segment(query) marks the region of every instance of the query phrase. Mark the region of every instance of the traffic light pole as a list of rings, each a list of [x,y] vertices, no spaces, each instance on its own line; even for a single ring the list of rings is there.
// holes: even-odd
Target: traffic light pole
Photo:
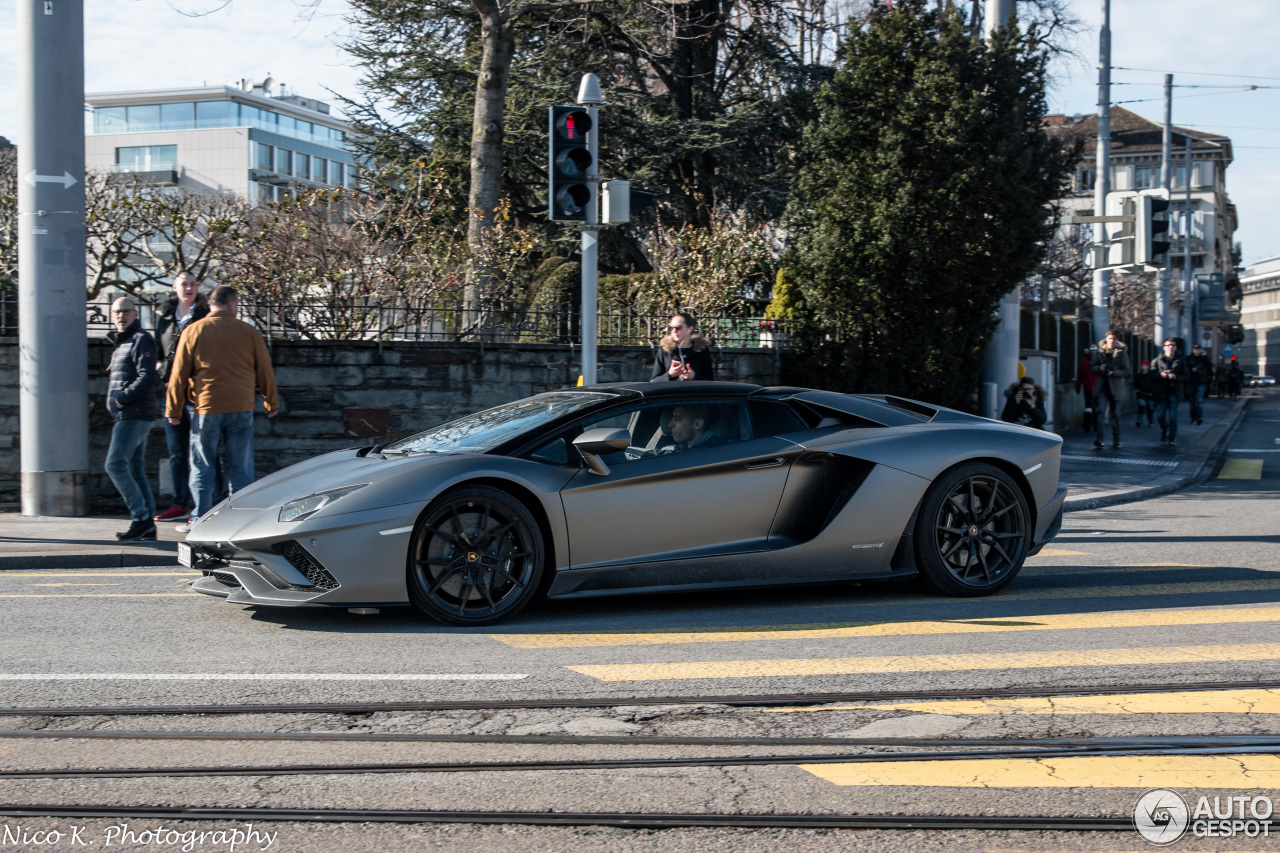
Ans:
[[[1158,346],[1167,335],[1168,318],[1170,299],[1170,273],[1171,251],[1166,257],[1165,262],[1158,274],[1153,336]],[[1164,84],[1165,109],[1162,139],[1161,185],[1166,192],[1170,192],[1172,183],[1171,166],[1171,134],[1172,87],[1173,75],[1166,73]]]
[[[1095,213],[1100,216],[1106,207],[1106,197],[1110,190],[1110,69],[1111,55],[1110,0],[1102,0],[1102,17],[1099,40],[1099,78],[1097,138],[1096,146]],[[1109,311],[1109,296],[1110,270],[1096,269],[1093,276],[1092,300],[1094,341],[1101,340],[1110,326]],[[1105,230],[1102,224],[1095,225],[1094,240],[1099,243],[1105,242]]]
[[[21,1],[17,5],[18,126],[19,380],[21,459],[21,513],[30,516],[81,516],[88,513],[88,428],[87,339],[85,323],[85,261],[83,0]]]
[[[582,381],[584,385],[594,385],[597,381],[597,335],[598,278],[599,192],[598,106],[603,100],[596,75],[588,73],[583,75],[577,101],[586,107],[591,120],[588,135],[588,149],[591,154],[591,165],[585,173],[590,194],[581,230],[581,293]]]

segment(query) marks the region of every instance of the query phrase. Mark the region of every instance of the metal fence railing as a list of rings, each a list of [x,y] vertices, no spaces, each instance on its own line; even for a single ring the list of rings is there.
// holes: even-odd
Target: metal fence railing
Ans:
[[[573,305],[532,308],[513,303],[470,303],[459,300],[423,302],[356,299],[336,300],[315,297],[271,300],[242,296],[238,316],[262,330],[269,342],[288,340],[339,341],[417,341],[579,345],[582,313]],[[760,347],[789,348],[792,339],[786,326],[760,316],[756,306],[741,305],[699,315],[699,332],[720,347]],[[597,312],[597,342],[603,345],[654,345],[665,335],[670,315],[626,309],[603,308]],[[109,300],[101,299],[86,303],[86,328],[89,336],[100,337],[112,330]],[[166,293],[135,295],[144,328],[153,329],[168,297]],[[16,334],[18,311],[15,293],[0,295],[0,334]]]

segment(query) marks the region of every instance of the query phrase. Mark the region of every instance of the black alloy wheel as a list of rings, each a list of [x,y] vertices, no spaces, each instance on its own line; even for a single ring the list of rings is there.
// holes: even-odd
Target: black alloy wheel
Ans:
[[[954,596],[971,597],[989,595],[1009,584],[1020,570],[1027,555],[1032,535],[1028,505],[1021,489],[1008,474],[988,464],[970,463],[948,471],[936,482],[927,495],[918,517],[915,534],[917,565],[925,582],[938,592]]]
[[[408,557],[408,591],[411,602],[424,614],[447,624],[476,626],[490,624],[509,617],[521,610],[537,592],[543,571],[544,549],[538,525],[528,510],[519,501],[499,489],[475,485],[448,492],[430,504],[415,527]]]

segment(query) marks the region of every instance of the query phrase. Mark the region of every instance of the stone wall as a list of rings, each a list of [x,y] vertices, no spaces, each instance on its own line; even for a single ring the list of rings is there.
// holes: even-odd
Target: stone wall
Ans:
[[[446,420],[540,392],[575,385],[580,371],[580,352],[556,345],[488,345],[477,343],[272,342],[272,357],[280,393],[281,414],[273,419],[255,418],[256,471],[259,477],[320,453],[402,436]],[[120,512],[124,506],[103,468],[112,426],[104,404],[111,346],[103,339],[90,339],[89,356],[91,512]],[[18,359],[17,338],[0,338],[0,507],[17,509],[20,490]],[[780,364],[774,349],[717,350],[718,379],[778,385]],[[649,379],[654,352],[647,347],[600,347],[597,374],[601,383]],[[156,489],[160,482],[161,460],[167,457],[162,421],[157,421],[148,442],[148,467]]]

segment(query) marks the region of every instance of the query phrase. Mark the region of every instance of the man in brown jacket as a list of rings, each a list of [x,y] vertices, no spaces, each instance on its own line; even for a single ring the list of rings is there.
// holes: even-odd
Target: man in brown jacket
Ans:
[[[254,481],[253,418],[255,387],[262,393],[268,418],[275,417],[278,412],[277,392],[269,354],[260,331],[237,318],[237,292],[228,285],[219,285],[210,296],[211,312],[206,318],[192,324],[183,332],[175,355],[166,398],[166,415],[170,424],[180,424],[184,404],[191,401],[196,411],[191,421],[191,491],[195,499],[194,519],[207,515],[216,501],[217,459],[219,446],[225,442],[230,492],[234,494]]]

